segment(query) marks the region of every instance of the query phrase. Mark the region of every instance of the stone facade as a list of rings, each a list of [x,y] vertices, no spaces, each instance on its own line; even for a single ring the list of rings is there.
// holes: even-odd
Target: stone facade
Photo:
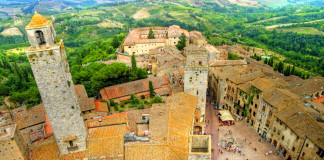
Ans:
[[[0,128],[0,159],[3,160],[27,160],[27,148],[21,135],[20,135],[16,124],[12,124],[14,125],[11,125]]]
[[[81,114],[80,108],[76,94],[65,52],[63,41],[62,41],[54,45],[55,39],[55,32],[51,23],[48,25],[42,26],[42,28],[34,27],[35,28],[26,27],[31,46],[26,52],[39,90],[47,113],[61,154],[66,154],[79,151],[86,150],[86,132]],[[43,35],[45,37],[39,37]]]
[[[185,53],[187,57],[187,60],[184,71],[184,92],[194,95],[198,97],[197,109],[201,110],[201,115],[200,122],[204,122],[205,120],[205,113],[206,99],[208,72],[208,60],[207,62],[208,55],[207,51],[205,49],[194,46],[189,46],[185,48]]]

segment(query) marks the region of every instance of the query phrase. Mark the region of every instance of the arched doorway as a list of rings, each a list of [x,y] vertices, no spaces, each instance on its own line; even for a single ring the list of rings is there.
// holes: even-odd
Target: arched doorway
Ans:
[[[42,31],[36,31],[35,35],[36,33],[36,38],[39,45],[42,45],[46,43],[45,40],[44,35]]]
[[[275,139],[273,142],[275,149],[277,145],[277,141]]]

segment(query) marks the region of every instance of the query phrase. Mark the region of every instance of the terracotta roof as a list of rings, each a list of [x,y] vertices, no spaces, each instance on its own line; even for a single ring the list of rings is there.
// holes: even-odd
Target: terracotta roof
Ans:
[[[142,123],[142,114],[148,114],[150,113],[150,109],[143,109],[139,110],[135,110],[127,111],[127,121],[129,128],[130,132],[135,132],[136,130],[137,125],[135,124],[140,123]]]
[[[193,38],[206,40],[206,39],[202,34],[201,32],[197,31],[191,31],[190,33],[189,31],[190,38]]]
[[[45,132],[46,137],[50,137],[50,136],[54,135],[51,124],[50,123],[49,119],[46,113],[45,116],[46,121],[44,126]]]
[[[114,126],[109,126],[89,129],[88,137],[87,142],[87,150],[70,154],[60,155],[58,147],[54,137],[52,138],[46,139],[37,144],[37,146],[30,149],[30,154],[29,156],[30,160],[74,160],[78,159],[83,160],[85,157],[90,159],[96,157],[98,158],[103,157],[111,158],[120,160],[124,159],[123,154],[124,136],[126,125],[112,125]]]
[[[123,113],[114,114],[112,115],[98,118],[86,121],[86,125],[88,129],[89,128],[99,127],[113,125],[122,124],[126,124],[127,122],[127,112],[123,112]]]
[[[292,104],[301,103],[301,99],[296,95],[289,91],[285,89],[281,89],[269,88],[268,89],[264,91],[263,97],[264,101],[265,101],[273,106],[278,108],[278,111],[280,111],[285,108]]]
[[[141,37],[142,34],[147,35],[149,31],[150,27],[144,27],[142,28],[138,28],[134,29],[127,35],[123,44],[123,46],[127,46],[144,43],[165,43],[167,38],[168,37],[155,37],[154,39],[142,38]],[[156,34],[160,34],[167,31],[168,28],[166,27],[151,27],[156,30],[153,32]]]
[[[220,52],[221,51],[217,50],[218,49],[214,46],[210,44],[206,44],[206,46],[205,47],[210,54],[219,54]]]
[[[299,83],[292,87],[290,90],[294,93],[300,96],[304,96],[312,94],[316,92],[323,91],[324,89],[324,78],[322,77],[315,77],[317,78],[312,78],[301,81],[300,82],[302,83]]]
[[[282,121],[290,128],[300,137],[302,138],[305,136],[318,146],[321,148],[324,148],[324,128],[314,119],[302,109],[300,108],[303,106],[299,106],[293,105],[292,106],[285,109],[278,113],[278,118]]]
[[[151,136],[151,141],[147,142],[133,142],[125,144],[125,159],[153,159],[157,157],[161,159],[188,159],[189,137],[190,128],[192,127],[193,119],[195,115],[195,111],[197,102],[197,97],[183,92],[182,93],[178,93],[168,97],[165,104],[158,104],[154,105],[151,109],[149,129]]]
[[[81,111],[86,111],[95,109],[94,98],[88,98],[87,92],[86,91],[84,85],[74,85],[74,86],[76,90],[78,101],[78,102],[80,106]]]
[[[183,49],[186,51],[203,51],[207,52],[206,48],[202,47],[199,47],[195,45],[191,44],[187,46]]]
[[[96,111],[103,112],[108,112],[108,107],[107,102],[102,102],[101,103],[102,99],[98,99],[96,100],[95,101],[95,105]]]
[[[186,30],[179,27],[181,26],[173,25],[169,27],[168,30],[168,37],[171,38],[176,37],[180,37],[182,34],[183,32],[185,36],[189,38],[189,32]]]
[[[99,158],[104,156],[107,158],[119,160],[123,160],[124,158],[124,135],[126,127],[125,123],[124,125],[116,125],[103,127],[95,128],[90,128],[89,131],[88,136],[89,140],[87,141],[88,151],[87,156],[89,159],[95,157]]]
[[[38,143],[33,144],[38,146],[35,147],[32,147],[30,150],[29,155],[29,159],[32,160],[58,160],[60,155],[58,146],[54,137],[52,137],[48,139],[43,140]]]
[[[247,82],[247,83],[240,84],[239,83],[238,88],[247,93],[249,92],[252,86],[251,84]]]
[[[236,76],[229,77],[229,80],[236,84],[240,84],[246,82],[251,81],[258,78],[266,76],[261,72],[257,71],[258,72],[246,73],[248,74],[234,75]]]
[[[100,90],[100,93],[103,99],[106,100],[124,97],[126,96],[130,96],[131,94],[135,94],[149,91],[149,81],[151,80],[153,84],[154,89],[157,89],[163,87],[163,86],[168,84],[169,82],[162,77],[150,77],[152,78],[148,78],[131,82],[126,83],[112,86],[108,87],[105,88]]]
[[[211,67],[226,66],[230,66],[243,65],[247,65],[247,62],[244,60],[218,60],[214,59],[209,62],[209,63]]]
[[[26,107],[20,107],[13,110],[12,111],[13,117],[13,122],[18,125],[18,128],[21,129],[34,125],[45,122],[45,114],[46,112],[43,104],[41,104],[27,110]]]
[[[52,21],[47,20],[43,15],[39,14],[35,11],[35,15],[32,18],[30,22],[26,27],[26,29],[35,28],[39,28],[49,25]]]

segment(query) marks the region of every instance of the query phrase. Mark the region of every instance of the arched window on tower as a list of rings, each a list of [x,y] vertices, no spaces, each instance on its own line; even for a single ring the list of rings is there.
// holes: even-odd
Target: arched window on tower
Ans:
[[[39,45],[42,45],[46,43],[45,40],[44,35],[42,31],[36,31],[36,38]]]

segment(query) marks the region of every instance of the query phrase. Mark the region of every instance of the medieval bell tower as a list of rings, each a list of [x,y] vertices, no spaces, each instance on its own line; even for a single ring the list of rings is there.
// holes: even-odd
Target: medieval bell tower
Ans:
[[[196,110],[197,108],[196,112],[200,113],[200,122],[204,122],[205,120],[206,95],[207,90],[208,78],[208,53],[206,49],[204,48],[193,45],[190,45],[185,48],[184,52],[187,58],[184,70],[184,92],[187,93],[197,96],[198,100]],[[196,120],[194,125],[195,129],[198,128],[197,132],[201,132],[204,133],[204,125],[202,125],[196,126],[197,122]]]
[[[61,154],[66,154],[86,150],[86,138],[87,134],[85,128],[80,109],[77,99],[74,86],[66,56],[63,40],[56,41],[56,34],[53,26],[52,21],[48,20],[43,16],[36,12],[30,23],[26,27],[28,37],[31,47],[26,52],[43,102],[48,116]]]

